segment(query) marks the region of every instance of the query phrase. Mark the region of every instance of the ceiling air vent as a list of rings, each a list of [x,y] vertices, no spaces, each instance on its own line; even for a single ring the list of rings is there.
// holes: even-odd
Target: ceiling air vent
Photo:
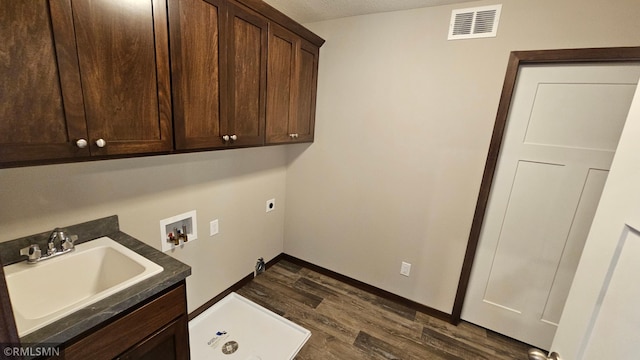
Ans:
[[[490,6],[453,10],[450,25],[448,39],[451,40],[476,38],[495,37],[497,34],[498,22],[500,15],[502,5],[494,5]]]

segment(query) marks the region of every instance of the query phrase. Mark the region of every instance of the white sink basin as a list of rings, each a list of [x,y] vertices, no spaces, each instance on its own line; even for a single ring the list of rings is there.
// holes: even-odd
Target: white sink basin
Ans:
[[[3,267],[5,274],[19,335],[23,336],[76,311],[154,275],[163,271],[162,267],[107,237],[102,237],[76,246],[73,252],[34,264],[22,262]]]

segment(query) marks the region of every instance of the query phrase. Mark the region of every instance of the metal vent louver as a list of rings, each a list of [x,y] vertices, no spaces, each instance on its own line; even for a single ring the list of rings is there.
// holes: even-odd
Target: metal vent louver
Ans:
[[[453,10],[450,24],[448,40],[477,38],[494,37],[497,35],[498,21],[500,16],[502,4],[489,6]]]

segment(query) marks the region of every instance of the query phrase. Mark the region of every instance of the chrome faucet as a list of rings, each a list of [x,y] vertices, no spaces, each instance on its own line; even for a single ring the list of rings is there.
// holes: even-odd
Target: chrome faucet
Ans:
[[[58,256],[70,252],[74,250],[74,242],[78,239],[77,235],[68,236],[63,229],[57,228],[50,234],[47,244],[47,249],[45,254],[42,254],[39,245],[33,244],[20,250],[20,255],[28,256],[27,263],[32,264]],[[59,240],[59,246],[56,247],[56,240]]]

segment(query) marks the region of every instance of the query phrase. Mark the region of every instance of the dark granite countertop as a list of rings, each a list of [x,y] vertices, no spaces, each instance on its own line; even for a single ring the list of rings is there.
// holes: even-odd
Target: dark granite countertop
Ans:
[[[116,215],[109,217],[66,227],[68,233],[78,235],[77,244],[106,236],[110,238],[163,267],[162,272],[77,311],[40,329],[21,337],[21,344],[37,345],[41,344],[54,345],[63,344],[90,329],[131,308],[183,280],[191,274],[191,268],[179,261],[144,243],[119,230],[118,220]],[[50,232],[46,232],[6,242],[0,244],[0,258],[4,266],[24,260],[19,254],[19,249],[35,243],[39,244],[42,248],[46,248],[46,243]],[[73,281],[71,275],[64,280]]]

